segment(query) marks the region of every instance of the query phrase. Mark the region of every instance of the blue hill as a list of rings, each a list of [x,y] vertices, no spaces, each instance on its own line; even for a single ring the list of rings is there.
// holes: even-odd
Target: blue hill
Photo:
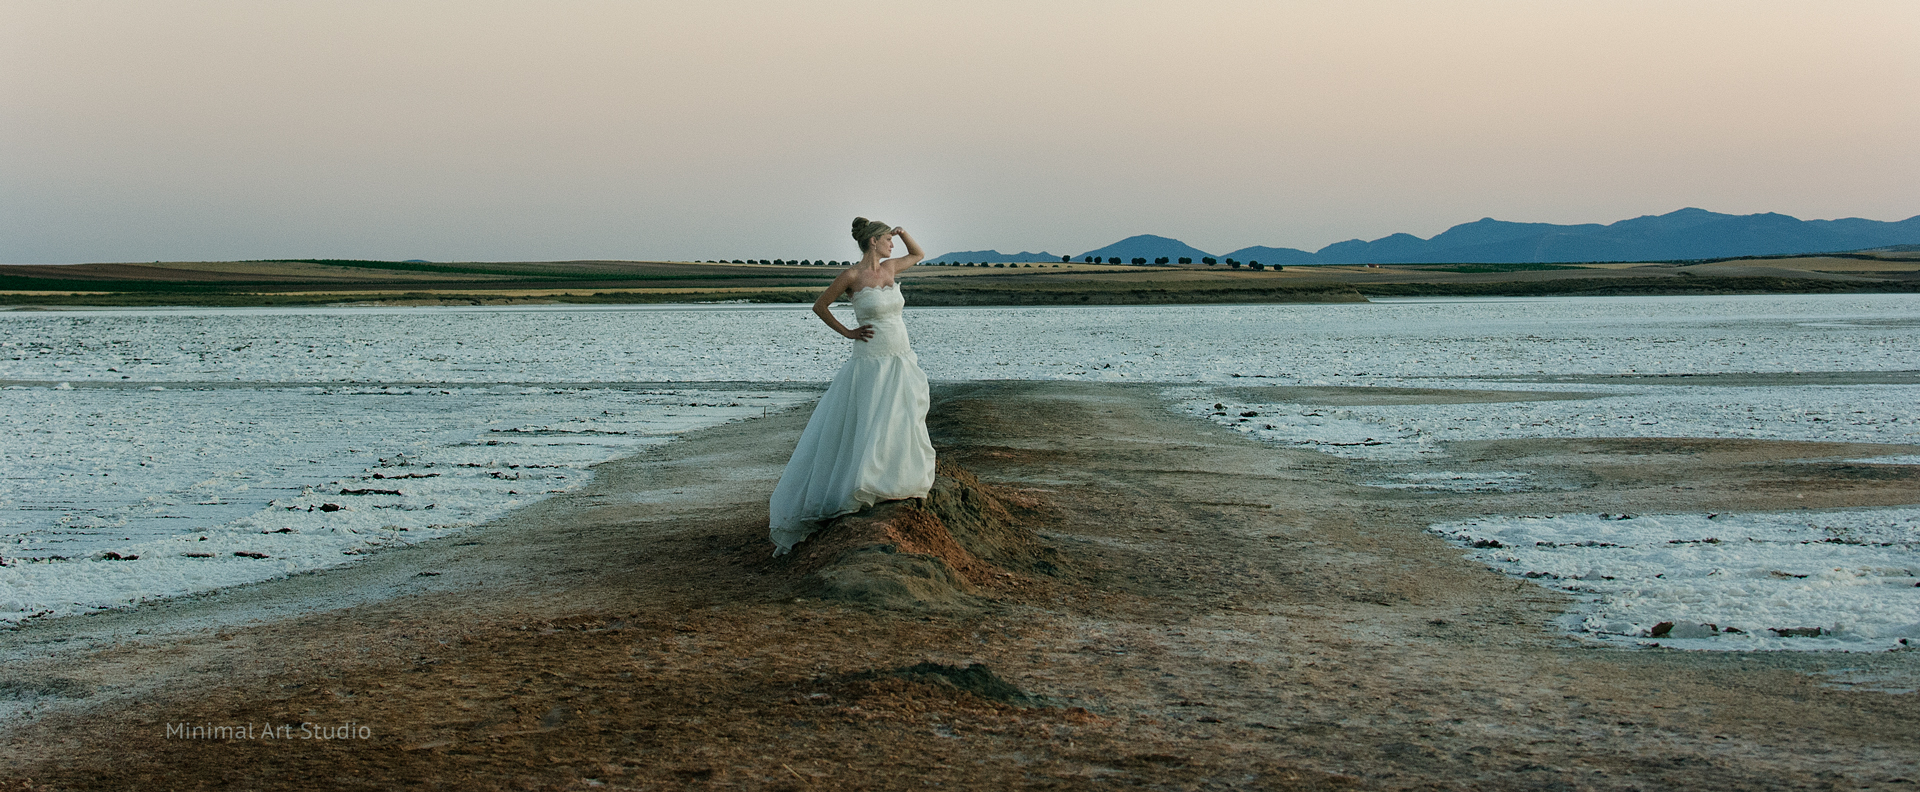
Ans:
[[[1315,255],[1306,251],[1292,248],[1279,248],[1263,246],[1254,246],[1236,250],[1226,254],[1223,258],[1229,258],[1243,262],[1259,262],[1266,265],[1288,266],[1293,265],[1309,265],[1319,263]]]
[[[1173,261],[1183,257],[1189,257],[1195,260],[1212,255],[1174,239],[1149,234],[1132,236],[1104,247],[1084,252],[1073,257],[1076,262],[1089,255],[1104,259],[1116,257],[1128,263],[1134,258],[1145,258],[1150,262],[1159,257],[1166,257]]]

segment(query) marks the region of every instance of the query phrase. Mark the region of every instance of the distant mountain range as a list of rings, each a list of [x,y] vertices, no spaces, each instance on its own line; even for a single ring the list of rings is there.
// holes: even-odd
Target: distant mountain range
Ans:
[[[1037,262],[1049,261],[1058,263],[1062,256],[1045,252],[1034,253],[1026,252],[1004,254],[994,250],[964,251],[948,253],[927,260],[928,263],[996,263]]]
[[[1854,218],[1806,221],[1776,213],[1730,215],[1689,208],[1662,215],[1649,215],[1607,224],[1516,223],[1487,218],[1453,227],[1427,240],[1401,232],[1370,241],[1355,239],[1329,245],[1315,252],[1283,247],[1253,246],[1215,256],[1168,237],[1139,235],[1071,257],[1077,262],[1085,257],[1167,259],[1214,257],[1283,265],[1382,263],[1532,263],[1683,260],[1846,251],[1920,243],[1920,215],[1894,223]],[[991,262],[1059,260],[1050,254],[1000,254],[993,250],[946,254],[934,261]]]

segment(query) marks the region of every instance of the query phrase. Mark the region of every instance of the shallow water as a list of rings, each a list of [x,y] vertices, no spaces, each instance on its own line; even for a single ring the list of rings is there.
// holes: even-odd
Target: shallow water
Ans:
[[[923,366],[933,380],[1060,379],[1211,382],[1254,376],[1281,382],[1378,384],[1397,379],[1599,374],[1913,370],[1920,367],[1920,295],[1872,295],[1394,300],[1364,304],[1003,308],[913,308],[909,284],[907,321]],[[821,328],[806,306],[748,306],[122,310],[0,313],[0,380],[167,382],[565,383],[723,381],[826,381],[850,343]]]

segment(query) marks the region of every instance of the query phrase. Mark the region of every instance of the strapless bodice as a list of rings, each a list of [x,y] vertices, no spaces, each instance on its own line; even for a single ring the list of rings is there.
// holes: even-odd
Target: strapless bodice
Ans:
[[[900,317],[904,306],[904,299],[896,283],[883,286],[862,288],[854,292],[850,298],[857,322],[863,324],[889,317]]]
[[[870,325],[874,331],[873,339],[863,342],[855,342],[854,355],[858,357],[913,356],[902,317],[905,300],[896,283],[884,286],[863,288],[853,293],[850,299],[855,315],[856,325]]]

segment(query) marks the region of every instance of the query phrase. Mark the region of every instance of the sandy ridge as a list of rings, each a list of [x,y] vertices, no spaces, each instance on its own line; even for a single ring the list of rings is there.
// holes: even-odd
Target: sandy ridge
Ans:
[[[1920,696],[1832,688],[1826,672],[1861,667],[1892,679],[1920,678],[1920,655],[1708,654],[1591,648],[1552,630],[1560,596],[1482,569],[1422,530],[1428,523],[1486,511],[1733,508],[1913,503],[1911,481],[1832,479],[1833,470],[1791,462],[1865,452],[1855,445],[1744,441],[1519,441],[1476,444],[1469,457],[1494,466],[1579,471],[1581,490],[1471,495],[1378,490],[1357,485],[1373,472],[1309,452],[1270,448],[1166,408],[1157,387],[1009,381],[939,386],[931,424],[942,455],[1003,490],[1047,503],[1036,530],[1070,562],[1071,575],[1019,575],[982,590],[978,609],[957,613],[890,612],[794,598],[803,582],[764,559],[764,500],[807,410],[707,430],[600,467],[594,483],[456,539],[379,555],[363,565],[114,614],[39,625],[0,638],[13,706],[0,775],[61,788],[330,788],[438,785],[460,788],[886,787],[940,781],[963,788],[1334,788],[1907,788],[1920,777]],[[366,742],[167,741],[168,721],[356,722],[376,729]],[[1053,707],[1018,707],[885,672],[923,662],[982,665]]]

